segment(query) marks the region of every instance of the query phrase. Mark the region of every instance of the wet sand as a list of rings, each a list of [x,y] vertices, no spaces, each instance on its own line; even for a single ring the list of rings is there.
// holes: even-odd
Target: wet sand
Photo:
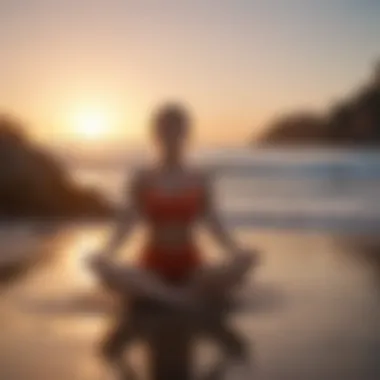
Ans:
[[[252,350],[252,362],[255,367],[255,379],[266,380],[321,380],[375,380],[380,378],[380,366],[378,359],[380,352],[380,271],[357,254],[348,251],[335,237],[321,234],[306,234],[262,232],[256,233],[241,231],[241,241],[257,245],[263,252],[263,262],[258,272],[251,278],[245,296],[247,305],[233,318],[237,328],[247,336]],[[18,239],[18,245],[30,250],[47,250],[49,260],[34,267],[8,285],[2,284],[0,298],[1,337],[0,342],[0,379],[9,380],[87,380],[104,379],[101,365],[96,356],[97,344],[106,330],[113,304],[97,287],[96,282],[86,270],[83,262],[84,256],[102,240],[106,231],[101,227],[91,226],[52,232],[38,240]],[[213,346],[199,346],[198,362],[201,371],[210,364],[214,355]],[[134,365],[144,371],[143,351],[137,346],[132,353]],[[139,244],[138,236],[126,250],[132,261]],[[211,260],[219,252],[205,238],[204,243]],[[237,379],[249,378],[232,372],[228,378]],[[8,248],[2,243],[2,253]]]

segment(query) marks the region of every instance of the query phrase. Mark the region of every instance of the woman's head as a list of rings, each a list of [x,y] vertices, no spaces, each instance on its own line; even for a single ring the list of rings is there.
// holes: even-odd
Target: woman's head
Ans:
[[[168,105],[161,107],[154,116],[152,126],[153,135],[163,154],[176,160],[182,153],[189,136],[191,124],[190,116],[187,110],[183,106],[176,104],[168,104]]]

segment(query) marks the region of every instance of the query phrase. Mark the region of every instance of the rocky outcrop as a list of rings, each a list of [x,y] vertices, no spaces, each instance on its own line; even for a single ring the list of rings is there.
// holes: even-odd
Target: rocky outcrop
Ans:
[[[273,121],[267,128],[268,131],[260,138],[260,143],[263,145],[275,144],[282,145],[305,144],[314,144],[323,143],[325,138],[326,130],[324,120],[315,114],[306,112],[296,113],[280,117]]]
[[[331,145],[335,146],[376,147],[380,147],[380,63],[374,73],[373,77],[368,85],[363,86],[363,88],[352,96],[327,110],[324,115],[317,115],[305,112],[299,112],[278,118],[267,126],[264,133],[258,141],[254,141],[254,144],[265,145],[282,145],[286,144],[297,145]]]
[[[100,195],[90,189],[80,187],[71,180],[64,167],[52,154],[33,143],[27,136],[18,122],[8,116],[1,116],[0,121],[0,218],[37,217],[86,217],[105,216],[110,213],[110,208],[106,201]]]

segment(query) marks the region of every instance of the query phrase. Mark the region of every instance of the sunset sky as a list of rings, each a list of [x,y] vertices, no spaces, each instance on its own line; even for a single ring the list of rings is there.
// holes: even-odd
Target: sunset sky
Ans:
[[[276,114],[297,109],[320,109],[350,91],[367,79],[373,64],[380,55],[380,1],[376,0],[119,0],[0,0],[0,110],[22,118],[36,138],[51,143],[83,141],[93,144],[116,141],[142,142],[146,133],[145,127],[151,108],[167,100],[180,100],[186,102],[195,115],[199,142],[228,145],[243,143]]]

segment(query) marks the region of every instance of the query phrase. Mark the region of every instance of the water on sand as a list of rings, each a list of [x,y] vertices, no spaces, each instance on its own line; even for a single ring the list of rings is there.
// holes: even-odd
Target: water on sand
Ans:
[[[314,379],[374,380],[380,377],[380,366],[377,361],[380,347],[380,269],[374,263],[364,259],[360,252],[351,251],[335,237],[324,234],[304,233],[254,232],[239,230],[241,241],[257,245],[263,252],[263,264],[248,286],[246,307],[237,314],[235,320],[236,326],[246,335],[253,350],[252,360],[256,369],[256,379],[265,380],[291,379],[295,380]],[[100,362],[96,359],[96,345],[107,327],[112,304],[96,286],[96,282],[86,270],[83,262],[84,254],[101,242],[106,231],[104,226],[79,226],[55,231],[38,239],[25,237],[22,242],[15,237],[21,247],[49,250],[49,260],[43,265],[36,266],[17,281],[1,289],[0,312],[2,327],[0,346],[0,378],[16,380],[68,380],[102,379]],[[203,369],[211,362],[214,351],[212,347],[204,346],[199,349],[199,368]],[[144,368],[143,356],[137,347],[132,354],[135,367]],[[138,236],[127,249],[128,260],[133,260],[139,244]],[[217,250],[205,238],[204,245],[211,260],[218,254]],[[7,237],[9,245],[10,234],[8,230]],[[2,243],[2,252],[7,249]]]

